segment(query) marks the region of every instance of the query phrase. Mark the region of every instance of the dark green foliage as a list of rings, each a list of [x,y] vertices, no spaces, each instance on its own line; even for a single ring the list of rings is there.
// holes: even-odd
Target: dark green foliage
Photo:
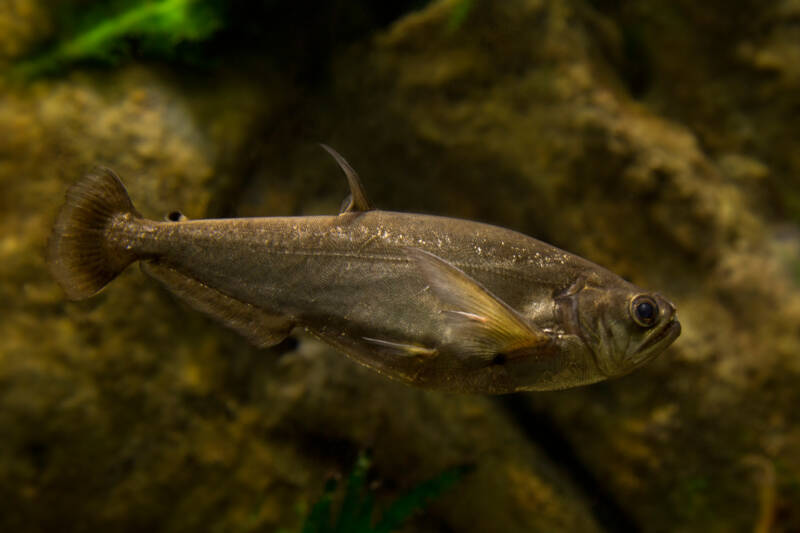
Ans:
[[[422,510],[432,501],[459,481],[471,468],[465,466],[450,468],[435,477],[420,484],[394,501],[381,514],[374,526],[374,493],[366,489],[366,482],[370,461],[363,453],[358,459],[347,481],[342,501],[335,519],[332,508],[336,486],[336,482],[329,482],[322,497],[311,509],[303,526],[302,533],[389,533],[397,529],[416,512]]]
[[[422,7],[427,0],[392,0],[384,2],[355,1],[330,3],[301,0],[295,2],[230,0],[70,0],[58,4],[51,16],[57,29],[50,38],[10,67],[10,77],[23,80],[62,73],[78,65],[114,65],[127,58],[166,60],[196,67],[213,68],[219,65],[250,61],[248,68],[263,64],[268,68],[286,69],[314,82],[325,77],[331,51],[341,44],[351,42],[376,28],[385,26],[407,11]],[[473,0],[463,0],[455,10],[451,24],[456,28],[466,16]]]
[[[448,20],[448,31],[453,32],[459,29],[468,17],[474,6],[475,0],[462,0],[456,4]]]
[[[442,493],[452,486],[466,473],[472,469],[468,465],[449,469],[429,480],[424,482],[398,499],[384,512],[380,521],[373,531],[377,533],[388,533],[398,528],[411,516],[418,510],[423,508]]]
[[[215,0],[141,0],[137,2],[121,1],[101,4],[80,14],[65,11],[59,18],[61,29],[54,44],[49,48],[17,64],[11,73],[15,76],[27,79],[59,71],[72,64],[86,62],[112,63],[131,52],[133,48],[146,55],[172,56],[181,44],[205,40],[222,26],[222,3]]]

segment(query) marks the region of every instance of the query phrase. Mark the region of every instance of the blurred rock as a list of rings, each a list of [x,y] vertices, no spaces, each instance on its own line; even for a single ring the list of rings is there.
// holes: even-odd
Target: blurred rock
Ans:
[[[0,11],[0,67],[5,65],[10,60],[16,58],[27,52],[32,45],[49,35],[52,30],[52,22],[43,0],[5,0]]]
[[[230,408],[231,397],[224,392],[237,361],[250,352],[238,339],[217,336],[200,316],[186,315],[133,269],[123,274],[113,289],[88,302],[68,303],[46,272],[42,251],[66,186],[95,164],[105,164],[121,173],[141,210],[157,217],[178,205],[194,216],[204,212],[211,196],[212,173],[225,143],[197,127],[186,100],[169,81],[137,68],[102,78],[75,77],[61,82],[42,82],[25,89],[8,89],[0,99],[0,179],[3,230],[0,248],[4,318],[0,325],[0,424],[5,442],[0,456],[3,531],[205,529],[210,524],[240,530],[298,521],[294,504],[311,485],[313,467],[288,445],[260,439],[258,410]],[[235,511],[226,511],[230,500],[238,502]],[[247,129],[244,119],[234,129]]]
[[[475,395],[459,395],[420,390],[387,380],[371,371],[351,363],[315,340],[302,338],[298,352],[284,356],[275,371],[258,379],[265,381],[265,396],[259,402],[266,409],[277,409],[271,416],[280,417],[274,432],[288,439],[313,456],[329,456],[336,453],[337,443],[346,449],[353,444],[371,450],[379,480],[399,488],[408,488],[454,465],[474,465],[475,469],[439,500],[427,514],[436,517],[434,523],[445,524],[444,531],[599,531],[583,498],[567,483],[563,474],[533,445],[494,399]]]
[[[346,474],[358,449],[374,448],[376,477],[386,483],[385,495],[407,488],[456,464],[474,463],[478,467],[437,508],[434,522],[419,517],[419,527],[432,530],[484,531],[497,525],[505,531],[593,531],[598,529],[584,500],[491,399],[426,393],[384,380],[310,340],[303,340],[300,351],[279,359],[276,351],[259,352],[177,303],[133,268],[124,273],[102,294],[85,302],[69,303],[47,274],[42,255],[49,231],[67,185],[96,163],[107,165],[122,175],[139,210],[156,218],[179,206],[190,217],[200,216],[239,184],[231,173],[256,118],[266,120],[281,99],[279,82],[274,96],[252,93],[255,87],[230,78],[217,87],[190,90],[170,76],[133,68],[107,77],[77,76],[61,82],[40,82],[28,90],[9,90],[0,101],[1,184],[3,201],[2,294],[10,312],[0,327],[0,423],[6,442],[0,455],[0,493],[6,509],[0,520],[1,529],[19,531],[109,529],[119,531],[267,530],[296,525],[331,473]]]
[[[575,391],[530,396],[532,412],[552,418],[583,461],[637,526],[649,531],[746,531],[762,523],[786,532],[800,527],[800,447],[797,440],[800,363],[800,296],[796,257],[776,237],[773,193],[788,183],[787,163],[797,154],[797,121],[767,119],[798,102],[797,86],[755,109],[740,105],[748,91],[768,86],[751,70],[730,71],[723,86],[703,70],[712,52],[699,49],[709,35],[737,40],[736,25],[749,22],[735,13],[715,19],[725,10],[653,3],[652,17],[673,29],[685,22],[680,34],[669,34],[683,53],[659,45],[661,33],[645,26],[642,44],[653,77],[634,91],[614,59],[624,57],[625,34],[638,19],[624,13],[618,23],[595,10],[559,2],[478,3],[466,23],[454,33],[446,32],[450,3],[440,3],[407,18],[376,38],[365,67],[360,50],[344,61],[337,100],[355,102],[362,123],[334,129],[346,153],[364,154],[355,164],[365,179],[380,175],[382,207],[416,206],[424,210],[480,218],[516,228],[582,254],[643,285],[656,287],[675,299],[685,332],[673,348],[648,368],[625,379]],[[752,144],[728,128],[733,121],[750,125],[764,137]],[[730,83],[738,98],[716,98]]]
[[[226,65],[213,80],[142,66],[5,89],[0,97],[0,294],[7,307],[0,329],[0,494],[8,509],[0,519],[4,530],[51,530],[70,523],[74,530],[273,530],[297,525],[329,475],[346,473],[358,449],[371,448],[383,498],[456,464],[475,462],[477,469],[407,529],[411,531],[583,531],[637,528],[646,531],[792,531],[800,529],[800,272],[797,120],[790,120],[800,98],[793,40],[797,2],[748,2],[741,12],[721,2],[564,2],[556,0],[474,2],[462,23],[452,22],[458,1],[436,2],[337,54],[327,76],[314,88],[300,86],[281,71],[249,77]],[[259,352],[174,301],[133,268],[94,300],[68,304],[45,270],[41,253],[66,186],[95,163],[120,172],[141,212],[156,218],[178,207],[191,218],[212,214],[268,215],[334,212],[346,191],[344,179],[316,142],[325,141],[343,153],[362,176],[372,201],[383,208],[468,217],[512,227],[587,257],[675,299],[684,330],[674,347],[646,368],[622,379],[578,390],[524,396],[514,418],[494,399],[421,391],[386,381],[306,338],[296,348]],[[548,437],[525,425],[526,413],[563,439],[563,451],[546,444]],[[598,504],[591,487],[601,487],[607,500]]]

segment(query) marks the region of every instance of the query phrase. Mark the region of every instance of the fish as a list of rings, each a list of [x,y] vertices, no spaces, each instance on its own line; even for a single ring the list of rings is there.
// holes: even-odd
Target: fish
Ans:
[[[260,348],[277,345],[299,328],[386,377],[425,388],[483,394],[554,390],[586,385],[626,374],[661,354],[682,332],[674,304],[657,292],[646,291],[588,260],[513,230],[470,220],[375,209],[369,201],[359,175],[338,152],[322,144],[343,170],[351,191],[338,215],[189,220],[177,210],[161,220],[146,219],[136,210],[120,178],[108,168],[97,168],[66,190],[66,200],[57,217],[47,246],[46,259],[53,277],[72,301],[92,297],[133,262],[185,303],[239,333]]]

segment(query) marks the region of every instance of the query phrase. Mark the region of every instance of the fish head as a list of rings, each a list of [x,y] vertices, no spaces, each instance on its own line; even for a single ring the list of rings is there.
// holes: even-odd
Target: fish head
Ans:
[[[680,335],[681,325],[677,319],[675,306],[667,299],[658,293],[646,291],[608,272],[608,276],[597,274],[581,278],[556,299],[564,329],[567,333],[578,335],[593,359],[598,372],[605,378],[623,375],[654,358],[662,352]]]

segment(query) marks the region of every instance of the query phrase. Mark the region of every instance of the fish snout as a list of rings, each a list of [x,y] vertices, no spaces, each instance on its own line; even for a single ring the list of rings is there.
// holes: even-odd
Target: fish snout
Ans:
[[[659,308],[659,315],[661,323],[667,323],[676,319],[677,308],[674,303],[665,297],[657,293],[655,298]]]

